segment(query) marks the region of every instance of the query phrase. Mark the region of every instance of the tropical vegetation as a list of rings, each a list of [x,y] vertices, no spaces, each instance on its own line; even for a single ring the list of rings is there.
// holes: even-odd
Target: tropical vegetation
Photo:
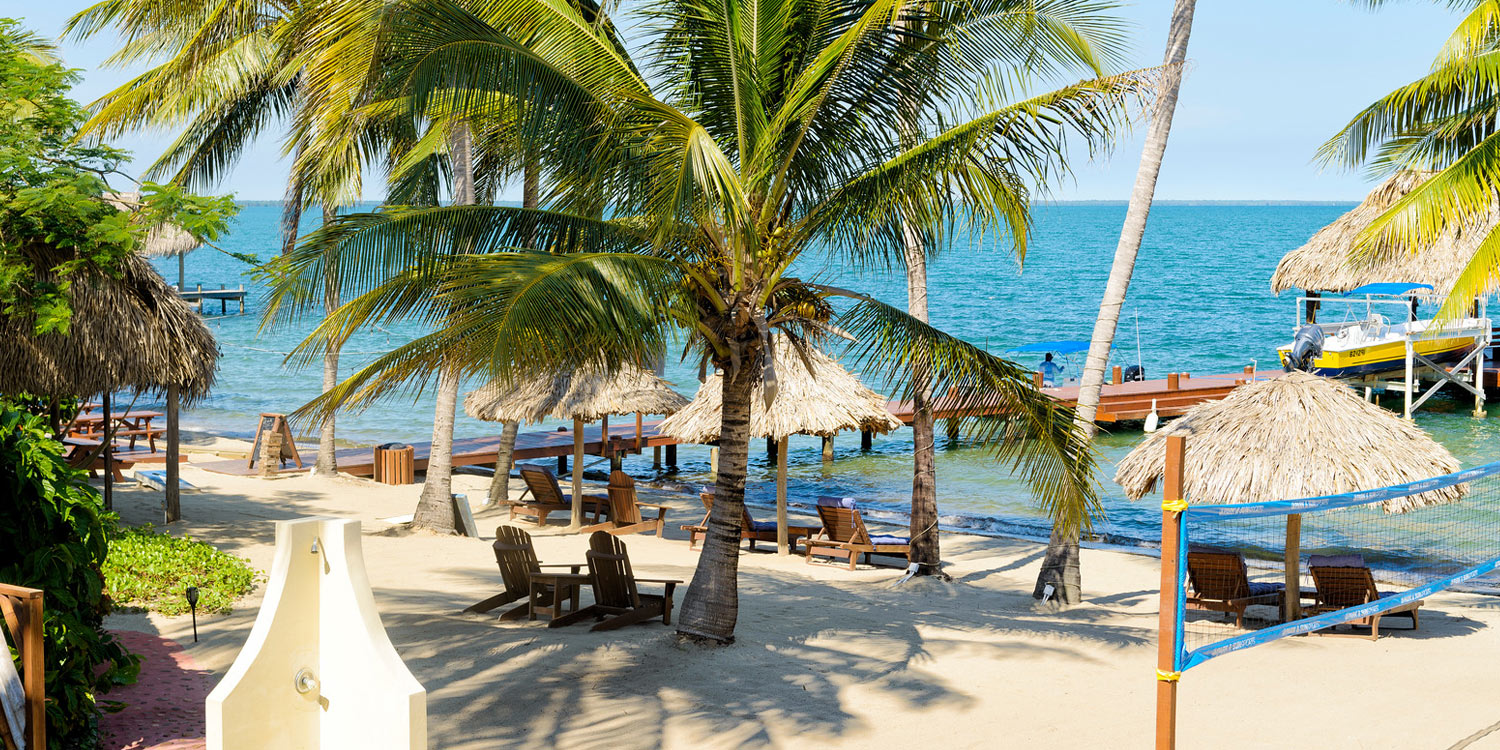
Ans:
[[[198,590],[197,611],[205,613],[229,613],[238,599],[252,591],[259,576],[245,559],[228,554],[205,542],[164,533],[147,524],[139,527],[124,527],[109,535],[108,554],[103,566],[106,593],[115,607],[137,607],[168,616],[187,614],[191,610],[185,595],[189,586]]]
[[[616,21],[598,9],[542,0],[472,3],[425,0],[388,4],[370,106],[399,102],[429,133],[404,160],[413,164],[441,150],[457,122],[504,122],[504,138],[475,138],[476,160],[502,164],[536,154],[547,187],[539,209],[498,206],[389,207],[377,213],[342,215],[273,263],[278,279],[269,306],[294,309],[315,301],[328,263],[339,263],[341,278],[369,285],[326,319],[298,351],[309,359],[366,323],[416,318],[431,332],[377,359],[302,410],[313,415],[423,388],[438,372],[504,379],[567,368],[650,363],[671,347],[726,374],[717,486],[709,537],[678,619],[680,634],[713,642],[732,641],[737,614],[738,528],[747,460],[749,399],[758,380],[774,399],[776,371],[765,350],[774,331],[804,348],[852,335],[854,360],[909,395],[914,368],[930,388],[1004,408],[1009,419],[971,422],[970,429],[1031,483],[1044,510],[1064,525],[1085,525],[1098,506],[1092,454],[1068,411],[1032,388],[1027,370],[952,337],[879,300],[800,276],[794,263],[811,251],[849,268],[901,264],[909,233],[930,251],[974,233],[1003,234],[1018,258],[1026,251],[1029,187],[1062,169],[1067,138],[1079,136],[1090,146],[1120,125],[1153,76],[1137,73],[1090,78],[1057,90],[1018,97],[1017,63],[1054,52],[1031,3],[766,2],[751,6],[678,0],[638,11],[652,34],[644,55],[633,55],[616,33]]]

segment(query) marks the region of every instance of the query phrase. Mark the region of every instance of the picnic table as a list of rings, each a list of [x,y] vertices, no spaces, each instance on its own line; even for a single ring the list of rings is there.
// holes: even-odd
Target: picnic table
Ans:
[[[135,449],[137,439],[145,438],[151,451],[156,452],[155,439],[165,434],[165,429],[152,427],[151,422],[156,418],[165,416],[162,412],[152,411],[131,411],[121,414],[112,414],[110,418],[117,426],[113,431],[115,438],[128,438],[130,451]],[[73,421],[68,430],[71,435],[81,438],[98,440],[103,438],[105,432],[103,415],[97,414],[80,414]]]

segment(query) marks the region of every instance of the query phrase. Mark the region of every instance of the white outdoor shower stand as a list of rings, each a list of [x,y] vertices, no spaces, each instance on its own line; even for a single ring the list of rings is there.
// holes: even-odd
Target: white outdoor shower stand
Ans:
[[[284,750],[349,748],[403,750],[426,750],[426,692],[410,673],[391,644],[377,612],[364,565],[359,521],[327,518],[308,518],[276,522],[276,552],[264,600],[247,642],[226,675],[206,699],[208,750]]]

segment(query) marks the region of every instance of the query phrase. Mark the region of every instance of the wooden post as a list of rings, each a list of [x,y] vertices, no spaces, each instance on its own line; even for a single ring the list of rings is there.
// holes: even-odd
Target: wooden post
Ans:
[[[955,441],[959,439],[960,435],[960,427],[961,421],[957,418],[949,418],[946,422],[946,433],[948,440]]]
[[[179,253],[177,258],[178,262],[178,289],[181,290],[185,288],[185,253]]]
[[[1176,657],[1178,652],[1176,616],[1181,579],[1179,554],[1182,511],[1166,509],[1183,501],[1183,471],[1185,439],[1182,435],[1168,436],[1163,491],[1160,593],[1158,631],[1156,750],[1175,750],[1177,686]]]
[[[666,446],[666,465],[672,468],[676,468],[677,464],[677,448],[676,444],[671,444]]]
[[[718,446],[710,446],[710,465],[709,469],[710,473],[710,479],[716,482],[717,478],[717,467],[719,452]]]
[[[1312,324],[1316,322],[1320,304],[1319,300],[1320,292],[1314,291],[1307,291],[1306,297],[1310,298],[1305,301],[1305,311],[1306,323]]]
[[[9,605],[4,611],[10,615],[0,614],[0,620],[5,621],[21,660],[21,691],[24,701],[20,723],[23,747],[46,749],[45,686],[45,646],[43,626],[44,614],[44,592],[37,589],[4,584],[0,584],[0,597]],[[11,738],[7,735],[0,746],[9,746]],[[7,650],[4,658],[10,658]]]
[[[1111,384],[1117,385],[1122,383],[1123,378],[1121,366],[1116,365],[1112,367]]]
[[[777,472],[776,495],[777,542],[778,555],[789,555],[789,547],[787,519],[787,438],[783,437],[778,442],[778,449],[776,453]]]
[[[600,457],[608,457],[612,456],[611,450],[612,446],[610,441],[608,415],[601,417],[601,440]]]
[[[653,469],[658,470],[662,467],[662,447],[658,445],[653,447]]]
[[[1412,401],[1414,377],[1414,352],[1413,343],[1408,339],[1405,343],[1405,371],[1404,392],[1404,405],[1403,416],[1409,420],[1412,416]]]
[[[582,526],[583,496],[582,475],[585,448],[583,419],[574,418],[573,423],[574,453],[571,488],[571,516],[570,529],[576,530]]]
[[[638,455],[643,449],[645,444],[643,433],[643,414],[637,411],[636,416],[635,433],[636,437],[635,444],[635,451]]]
[[[112,510],[113,474],[114,470],[112,453],[113,443],[113,433],[111,429],[112,415],[112,402],[111,393],[106,389],[101,400],[102,408],[101,438],[104,442],[103,450],[104,462],[104,490],[103,497],[105,510]]]
[[[1254,365],[1245,365],[1243,369],[1243,373],[1248,376],[1252,376],[1253,377],[1256,373]]]
[[[1288,514],[1286,523],[1285,568],[1284,621],[1288,622],[1300,618],[1300,536],[1301,514]]]
[[[239,310],[239,314],[242,315],[245,313],[245,296],[243,292],[244,290],[243,284],[239,284],[238,290],[242,293],[238,296]]]
[[[1166,389],[1169,391],[1174,391],[1179,389],[1179,373],[1168,373],[1166,380],[1167,380]]]
[[[774,438],[769,436],[765,438],[767,458],[770,462],[775,463],[778,456],[778,441]]]
[[[861,451],[868,451],[872,450],[873,444],[873,432],[869,430],[861,430]]]
[[[178,385],[172,384],[168,386],[167,401],[166,451],[164,513],[165,522],[169,524],[181,519],[180,503],[179,460],[180,443],[179,426],[180,390]]]
[[[822,437],[822,461],[826,464],[831,464],[834,460],[834,436],[831,435]]]
[[[1034,386],[1038,389],[1042,389],[1044,381],[1042,372],[1036,371],[1033,375]]]

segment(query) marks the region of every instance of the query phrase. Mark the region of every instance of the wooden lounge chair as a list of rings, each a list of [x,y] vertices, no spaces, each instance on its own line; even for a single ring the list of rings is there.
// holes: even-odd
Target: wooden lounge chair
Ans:
[[[1250,582],[1245,558],[1239,552],[1204,548],[1189,551],[1187,558],[1188,581],[1189,589],[1185,597],[1186,608],[1231,613],[1236,617],[1236,627],[1243,627],[1246,608],[1252,605],[1269,605],[1281,610],[1286,586],[1281,583]]]
[[[573,574],[579,573],[584,564],[541,564],[536,556],[530,535],[522,529],[512,526],[499,526],[496,530],[496,540],[492,545],[504,588],[502,592],[466,608],[465,613],[484,613],[514,601],[527,600],[523,604],[501,614],[500,620],[518,619],[527,615],[534,598],[552,594],[550,590],[537,591],[534,597],[530,578],[533,574],[540,573],[542,568],[570,568]],[[575,589],[572,593],[572,609],[576,610],[578,606],[577,593]]]
[[[12,727],[7,720],[4,711],[0,709],[0,748],[7,750],[42,750],[47,749],[45,707],[46,697],[44,683],[43,591],[0,583],[0,618],[7,634],[7,639],[0,639],[0,658],[10,658],[9,649],[3,647],[6,640],[18,651],[22,694],[24,698],[24,716],[20,717],[21,727]],[[23,739],[19,747],[15,742],[13,735],[19,733]]]
[[[1360,555],[1321,556],[1313,555],[1309,557],[1308,566],[1317,588],[1316,604],[1309,608],[1312,613],[1324,613],[1361,605],[1383,598],[1396,595],[1396,592],[1383,592],[1378,590],[1370,570]],[[1410,620],[1414,631],[1418,626],[1418,610],[1425,602],[1421,600],[1384,612],[1345,623],[1370,628],[1369,640],[1378,640],[1381,618],[1397,616]]]
[[[749,540],[749,550],[755,550],[757,541],[768,542],[773,544],[777,543],[777,525],[775,521],[757,522],[750,514],[747,507],[742,507],[742,517],[740,533],[741,540]],[[681,530],[688,532],[690,537],[690,550],[697,550],[697,543],[707,538],[708,518],[711,513],[714,496],[713,491],[702,491],[699,498],[705,509],[705,515],[699,524],[680,526]],[[795,552],[800,539],[804,539],[812,536],[820,531],[821,527],[789,524],[787,528],[788,543],[791,550]]]
[[[619,469],[611,472],[608,490],[609,518],[606,522],[582,528],[583,533],[601,530],[614,535],[622,535],[654,531],[659,539],[663,535],[668,507],[660,504],[638,502],[634,479]],[[641,508],[655,508],[657,512],[655,519],[646,520],[642,517]]]
[[[563,492],[553,472],[545,466],[527,465],[520,469],[520,474],[532,496],[529,501],[512,501],[510,519],[514,520],[518,515],[534,518],[538,525],[545,525],[548,515],[553,512],[571,510],[571,495]],[[592,522],[597,524],[609,500],[605,497],[585,495],[582,501],[583,513],[592,515]]]
[[[910,557],[910,543],[907,537],[888,535],[869,535],[854,501],[848,498],[819,497],[817,503],[817,510],[822,521],[824,538],[806,540],[805,562],[811,563],[814,555],[848,559],[849,570],[854,570],[859,554],[864,554],[866,564],[872,564],[872,555],[877,554]]]
[[[590,582],[594,598],[594,604],[554,619],[548,623],[548,627],[561,627],[590,618],[601,620],[590,629],[596,631],[610,630],[660,617],[663,623],[669,625],[675,588],[682,581],[673,579],[650,579],[634,577],[624,542],[604,531],[595,531],[590,538],[590,550],[587,554]],[[637,583],[659,583],[664,585],[664,592],[660,595],[639,593]]]

